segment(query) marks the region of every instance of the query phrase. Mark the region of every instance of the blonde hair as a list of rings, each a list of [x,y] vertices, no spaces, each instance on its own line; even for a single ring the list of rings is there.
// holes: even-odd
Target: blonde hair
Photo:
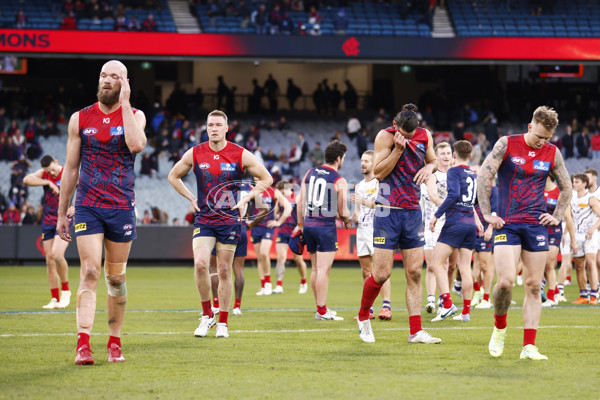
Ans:
[[[443,148],[448,148],[452,151],[450,144],[447,142],[441,142],[437,144],[435,148],[435,152],[437,155],[438,150],[439,150]]]
[[[208,114],[207,119],[211,117],[211,116],[215,116],[224,118],[226,125],[228,121],[227,115],[222,111],[218,110],[213,110]]]
[[[542,125],[550,132],[554,132],[559,122],[558,119],[558,113],[554,109],[547,106],[540,106],[535,110],[533,114],[532,123],[538,123]]]

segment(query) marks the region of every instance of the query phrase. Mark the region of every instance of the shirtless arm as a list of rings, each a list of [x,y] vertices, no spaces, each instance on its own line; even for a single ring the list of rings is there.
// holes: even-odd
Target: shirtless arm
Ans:
[[[477,196],[484,219],[496,229],[500,228],[504,225],[504,221],[499,217],[491,215],[491,208],[490,199],[494,178],[503,160],[507,150],[508,142],[507,137],[502,137],[497,141],[489,155],[486,158],[479,172],[477,184],[478,184]]]

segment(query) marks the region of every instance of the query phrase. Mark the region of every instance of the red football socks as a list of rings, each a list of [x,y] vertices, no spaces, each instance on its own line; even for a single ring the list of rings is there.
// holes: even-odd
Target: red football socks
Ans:
[[[107,343],[107,348],[110,348],[112,343],[114,343],[121,347],[121,343],[120,338],[121,337],[109,336],[108,345]]]
[[[370,310],[381,289],[382,285],[378,284],[371,275],[366,279],[364,284],[362,297],[361,300],[361,307],[358,314],[358,318],[361,322],[369,319]]]
[[[453,304],[450,295],[450,293],[445,293],[443,294],[442,295],[443,303],[443,307],[447,309],[451,308]]]
[[[549,289],[547,292],[547,298],[550,300],[554,301],[555,290],[553,289]]]
[[[473,284],[473,290],[475,291],[479,291],[480,289],[480,285],[478,281],[475,281]]]
[[[50,289],[51,293],[51,297],[59,301],[59,289],[57,288],[52,288]]]
[[[271,280],[270,275],[265,275],[265,283],[271,283]]]
[[[471,300],[465,300],[467,299],[463,300],[463,305],[464,303],[462,314],[465,315],[469,314],[470,312],[471,304]]]
[[[488,301],[489,301],[490,294],[488,293],[484,293],[483,300]]]
[[[229,312],[223,311],[222,310],[219,314],[219,323],[223,323],[227,324],[228,320],[228,316]]]
[[[67,281],[61,283],[61,290],[64,291],[70,291],[69,286],[69,282]]]
[[[214,316],[214,315],[211,308],[211,302],[210,300],[208,301],[202,301],[201,304],[202,302],[203,315],[205,315],[211,318]]]
[[[301,284],[306,284],[307,282],[307,280],[305,279],[301,279]]]
[[[277,281],[277,286],[282,286],[282,281],[280,280]]]
[[[414,316],[409,316],[409,318],[410,334],[413,335],[422,330],[421,320],[421,316],[420,315],[416,315]]]
[[[89,348],[90,346],[89,341],[90,337],[89,334],[83,333],[78,333],[77,339],[78,337],[77,344],[77,350],[81,348],[82,346],[87,345]]]
[[[218,297],[214,297],[213,300],[213,307],[218,308],[219,308],[219,301]]]
[[[264,288],[266,280],[265,282],[265,278],[264,278],[262,279],[261,280],[261,288]]]
[[[324,315],[327,311],[327,306],[325,305],[321,306],[317,305],[317,311],[320,315]]]
[[[535,329],[524,329],[524,339],[523,346],[530,345],[528,344],[535,345],[535,341],[537,330]]]
[[[494,313],[495,323],[495,327],[499,329],[503,329],[507,327],[507,314],[503,315],[504,316],[499,316],[495,314]]]
[[[232,308],[241,308],[241,299],[237,299],[236,297],[234,304],[234,307]]]

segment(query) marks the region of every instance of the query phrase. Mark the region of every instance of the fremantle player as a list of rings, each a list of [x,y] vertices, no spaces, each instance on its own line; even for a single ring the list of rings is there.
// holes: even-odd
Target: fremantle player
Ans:
[[[495,358],[503,354],[507,312],[511,303],[512,293],[519,257],[523,260],[526,272],[525,297],[523,304],[524,339],[520,359],[546,360],[547,356],[541,355],[534,344],[541,313],[541,303],[540,288],[545,266],[546,254],[548,250],[548,234],[547,225],[557,226],[563,218],[571,197],[572,187],[561,153],[549,143],[558,123],[558,114],[552,109],[541,105],[534,112],[526,134],[500,138],[482,165],[478,181],[478,194],[480,207],[485,220],[496,229],[494,240],[494,259],[498,278],[494,291],[495,325],[489,345],[490,354]],[[546,179],[550,173],[555,177],[560,193],[554,213],[547,213],[544,198]],[[497,172],[499,183],[499,216],[493,216],[491,212],[490,197],[492,181]]]
[[[146,144],[145,128],[146,120],[143,112],[132,107],[130,101],[131,90],[127,77],[127,69],[121,62],[113,60],[104,64],[100,73],[97,96],[98,102],[75,113],[71,117],[68,128],[67,156],[62,176],[57,224],[58,235],[64,240],[71,241],[67,210],[77,184],[74,228],[81,263],[80,284],[77,294],[77,323],[78,335],[76,365],[90,365],[94,363],[91,353],[89,339],[95,315],[97,286],[101,271],[103,248],[105,253],[104,272],[108,292],[107,311],[109,333],[108,362],[121,362],[126,359],[122,356],[120,337],[127,299],[126,278],[126,266],[132,242],[137,236],[135,227],[134,170],[134,156],[143,150]]]
[[[596,266],[596,257],[600,223],[600,202],[588,192],[589,179],[587,175],[579,173],[573,175],[573,188],[574,194],[571,200],[571,207],[575,229],[575,240],[578,248],[577,252],[573,252],[573,260],[577,274],[577,279],[580,291],[580,297],[571,304],[583,304],[598,305],[598,276]],[[589,293],[586,287],[586,276],[590,286]]]
[[[406,295],[410,329],[409,343],[440,343],[441,339],[433,337],[421,328],[421,271],[424,257],[423,250],[424,241],[421,211],[419,207],[420,193],[420,185],[428,180],[438,167],[433,147],[433,140],[430,132],[418,126],[417,107],[412,104],[406,104],[394,119],[393,126],[380,131],[375,140],[374,171],[375,176],[380,182],[379,193],[374,221],[374,258],[373,273],[364,283],[360,309],[358,316],[359,337],[365,342],[375,342],[369,318],[369,312],[384,283],[391,275],[395,250],[401,248],[407,282]]]
[[[285,272],[285,267],[289,246],[289,241],[294,230],[297,225],[297,206],[291,184],[287,181],[283,180],[276,184],[277,189],[281,192],[292,207],[291,213],[279,228],[276,241],[277,259],[276,271],[277,275],[277,285],[273,292],[276,293],[283,293],[283,279]],[[303,294],[307,293],[307,279],[306,281],[307,268],[306,264],[301,255],[292,253],[294,261],[298,269],[301,281],[298,294]],[[278,215],[285,211],[282,204],[278,204],[276,211],[276,217],[279,218]]]
[[[44,193],[42,200],[43,209],[42,226],[42,241],[47,267],[47,276],[51,293],[51,302],[41,308],[45,309],[64,308],[70,304],[71,293],[68,280],[68,264],[64,255],[69,243],[56,236],[57,213],[59,200],[59,192],[63,168],[53,156],[45,155],[39,160],[42,168],[33,173],[26,176],[23,181],[26,186],[43,186]],[[74,207],[70,207],[67,214],[70,220],[74,213]],[[62,292],[59,299],[59,282]]]
[[[363,279],[363,283],[372,274],[373,258],[373,222],[379,185],[379,181],[375,177],[373,171],[373,157],[374,153],[371,149],[362,154],[361,159],[361,172],[365,178],[357,184],[355,188],[355,193],[350,196],[350,200],[357,205],[351,220],[352,224],[357,224],[356,239],[357,254],[361,267]],[[379,313],[378,318],[382,320],[391,320],[392,316],[391,309],[391,284],[389,278],[384,284],[381,290],[382,307]],[[370,309],[369,319],[374,319],[374,314],[372,309]]]
[[[344,161],[347,145],[335,140],[328,144],[325,150],[325,165],[311,168],[302,180],[300,196],[296,203],[300,205],[298,209],[298,225],[293,232],[302,231],[306,242],[306,247],[310,254],[312,268],[311,275],[311,285],[315,298],[317,309],[315,320],[343,320],[335,311],[328,309],[326,304],[329,284],[329,275],[338,246],[337,238],[336,215],[344,222],[346,228],[350,227],[350,218],[346,203],[347,197],[347,181],[337,173]]]
[[[595,198],[600,201],[600,187],[597,183],[598,177],[598,173],[596,169],[591,168],[585,171],[585,173],[588,176],[589,182],[588,192]],[[600,235],[598,235],[597,249],[598,249],[596,260],[597,273],[600,281]]]
[[[240,241],[241,229],[240,220],[248,202],[259,195],[272,184],[272,178],[266,169],[250,152],[239,146],[226,140],[228,128],[226,113],[216,110],[208,114],[207,125],[209,141],[195,146],[187,151],[182,158],[173,166],[168,179],[177,192],[190,201],[196,211],[193,235],[194,268],[196,285],[201,298],[203,313],[198,327],[193,334],[198,337],[206,337],[210,328],[217,324],[216,337],[228,338],[228,315],[232,292],[231,270],[236,247]],[[211,286],[209,267],[211,253],[216,244],[217,252],[217,265],[219,280],[218,294],[220,311],[218,324],[212,310],[210,294]],[[258,180],[254,188],[245,196],[238,200],[238,193],[245,170]],[[192,167],[197,181],[197,197],[187,189],[181,178],[187,174]]]
[[[448,193],[446,198],[432,217],[429,226],[431,232],[435,231],[437,220],[445,214],[446,220],[434,250],[433,259],[433,268],[439,292],[443,301],[437,315],[432,321],[441,321],[457,313],[457,308],[451,301],[448,275],[443,263],[451,255],[454,250],[458,248],[458,266],[462,279],[463,302],[464,306],[462,313],[452,319],[466,322],[470,320],[470,307],[472,291],[471,260],[477,234],[483,235],[483,228],[474,211],[477,191],[477,174],[468,167],[468,163],[473,147],[469,141],[462,140],[454,143],[454,150],[455,166],[448,170],[447,177],[447,183]]]

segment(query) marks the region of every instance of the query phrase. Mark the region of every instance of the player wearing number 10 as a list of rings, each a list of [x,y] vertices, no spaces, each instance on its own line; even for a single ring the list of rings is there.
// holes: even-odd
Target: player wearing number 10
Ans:
[[[347,193],[347,181],[339,175],[338,170],[342,166],[347,148],[345,144],[334,139],[325,150],[325,164],[321,166],[310,169],[302,180],[300,197],[297,202],[298,224],[294,231],[302,230],[305,238],[312,265],[311,283],[317,306],[316,320],[343,320],[343,318],[336,315],[335,311],[327,309],[326,303],[329,281],[329,273],[338,247],[336,225],[336,215],[345,222],[346,229],[350,224],[349,212],[346,205]]]

